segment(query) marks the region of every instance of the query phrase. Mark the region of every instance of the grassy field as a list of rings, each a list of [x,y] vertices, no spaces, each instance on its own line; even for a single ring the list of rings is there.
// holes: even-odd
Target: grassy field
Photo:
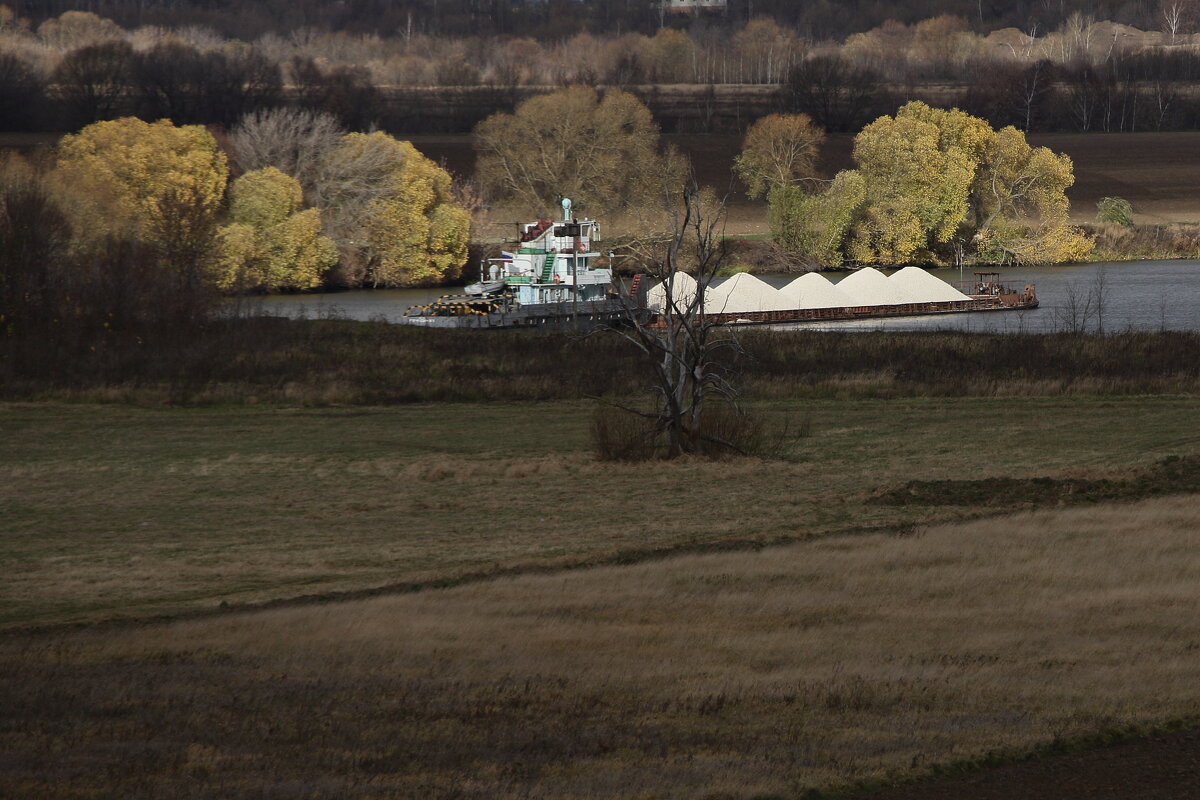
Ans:
[[[935,526],[906,536],[880,534],[829,538],[754,552],[696,555],[568,573],[523,576],[410,595],[238,614],[166,625],[0,639],[0,796],[45,798],[120,797],[726,798],[800,797],[810,788],[919,777],[935,765],[1065,741],[1100,731],[1196,717],[1195,666],[1200,644],[1199,502],[1191,495],[1126,505],[1029,512],[1001,519]],[[1092,463],[1095,455],[1076,437],[1042,429],[1040,451]],[[986,469],[977,456],[949,455],[941,469]],[[864,459],[878,467],[923,466],[898,455]],[[1031,450],[1018,444],[995,467],[1008,469]],[[1156,427],[1154,405],[1123,408]],[[771,511],[742,509],[743,519],[769,522]],[[854,492],[862,476],[846,473],[840,482]],[[1115,419],[1101,404],[1085,415]],[[681,487],[696,477],[687,467],[677,477]],[[700,513],[720,516],[720,505],[708,502]],[[1139,446],[1153,446],[1156,437],[1141,433]],[[812,512],[794,510],[793,523]]]
[[[1122,477],[1169,456],[1200,452],[1198,397],[833,399],[762,405],[769,418],[811,422],[812,435],[791,442],[789,460],[602,465],[590,456],[587,432],[593,404],[438,404],[380,408],[146,408],[77,404],[9,404],[0,406],[0,502],[4,522],[0,548],[7,575],[0,587],[0,627],[9,629],[216,610],[219,606],[402,584],[430,584],[536,566],[590,565],[673,551],[788,541],[822,534],[935,522],[980,513],[976,505],[891,505],[874,502],[879,491],[898,488],[913,479],[976,479],[992,477]]]

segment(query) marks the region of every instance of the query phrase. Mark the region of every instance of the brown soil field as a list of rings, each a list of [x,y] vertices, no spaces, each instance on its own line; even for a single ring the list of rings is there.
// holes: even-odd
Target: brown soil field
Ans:
[[[1029,137],[1031,143],[1070,155],[1075,165],[1076,184],[1067,192],[1072,204],[1072,219],[1078,223],[1094,221],[1097,201],[1106,196],[1120,196],[1132,202],[1137,223],[1200,222],[1200,132],[1176,132],[1172,133],[1078,134],[1036,134]],[[741,145],[740,135],[668,135],[663,138],[689,155],[701,183],[730,193],[728,233],[742,235],[767,234],[766,203],[746,200],[743,186],[732,176],[732,162]],[[416,147],[461,175],[474,170],[474,155],[468,135],[411,136]],[[828,139],[821,161],[821,172],[827,176],[851,166],[852,136],[835,134]]]

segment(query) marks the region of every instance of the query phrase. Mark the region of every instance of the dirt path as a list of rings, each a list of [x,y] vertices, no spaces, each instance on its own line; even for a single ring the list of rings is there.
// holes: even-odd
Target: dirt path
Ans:
[[[1190,800],[1200,797],[1200,727],[1093,749],[1008,765],[936,781],[854,796],[860,800]]]

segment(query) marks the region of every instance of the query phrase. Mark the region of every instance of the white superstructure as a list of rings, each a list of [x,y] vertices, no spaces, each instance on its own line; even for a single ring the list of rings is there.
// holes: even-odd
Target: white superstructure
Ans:
[[[519,244],[515,252],[504,251],[502,258],[488,259],[481,282],[485,284],[503,284],[504,289],[512,293],[519,305],[605,300],[612,280],[611,271],[607,265],[601,267],[597,243],[600,238],[599,225],[593,220],[572,218],[570,200],[563,200],[563,220],[542,219],[522,226]]]

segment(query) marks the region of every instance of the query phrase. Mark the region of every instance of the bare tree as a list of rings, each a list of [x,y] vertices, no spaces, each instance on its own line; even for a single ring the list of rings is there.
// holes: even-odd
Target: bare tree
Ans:
[[[1094,321],[1097,333],[1103,334],[1105,330],[1104,317],[1110,288],[1105,268],[1100,266],[1090,286],[1084,288],[1074,281],[1067,284],[1063,304],[1055,309],[1056,323],[1069,333],[1086,333]]]
[[[115,116],[121,111],[132,76],[132,67],[135,55],[131,46],[123,41],[110,41],[99,44],[84,46],[67,54],[53,71],[50,82],[56,86],[72,127],[78,127]]]
[[[36,118],[42,102],[45,88],[43,78],[28,64],[18,57],[9,53],[0,52],[0,120],[4,120],[7,130],[33,129],[36,124]]]
[[[831,131],[856,131],[878,108],[881,82],[879,76],[869,68],[855,66],[841,56],[816,56],[802,61],[790,70],[781,90],[784,107],[790,111],[807,113],[817,125]]]
[[[1191,12],[1191,2],[1187,0],[1160,0],[1160,13],[1164,28],[1170,35],[1171,45],[1175,44],[1177,35],[1190,18]]]
[[[658,282],[656,307],[650,316],[636,306],[636,298],[628,298],[628,325],[618,332],[643,354],[651,370],[656,406],[650,411],[619,405],[651,423],[651,434],[662,441],[667,458],[689,454],[744,452],[743,445],[728,435],[728,426],[714,423],[722,405],[741,416],[737,390],[731,382],[726,361],[738,347],[737,340],[706,311],[706,291],[718,273],[726,252],[720,232],[724,221],[724,203],[705,198],[691,176],[681,194],[671,198],[670,232],[632,245],[629,253],[645,276]]]
[[[275,108],[253,112],[243,117],[231,133],[235,161],[245,172],[272,166],[297,179],[311,202],[321,178],[324,159],[338,144],[346,132],[334,116],[325,112],[292,108]]]

